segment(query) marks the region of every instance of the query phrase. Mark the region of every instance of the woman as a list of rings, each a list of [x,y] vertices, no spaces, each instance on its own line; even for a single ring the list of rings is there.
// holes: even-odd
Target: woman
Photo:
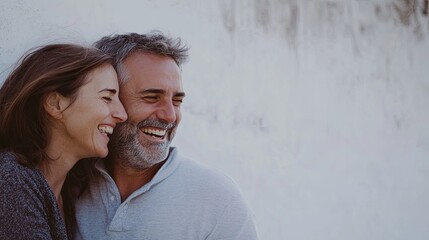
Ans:
[[[72,193],[68,186],[70,179],[66,178],[70,169],[82,158],[107,156],[109,137],[116,124],[126,120],[127,115],[118,97],[119,87],[116,73],[111,64],[111,58],[95,49],[66,44],[53,44],[34,50],[25,56],[17,68],[8,76],[0,90],[0,239],[67,239],[67,234],[70,238],[74,222],[72,197],[65,197]]]

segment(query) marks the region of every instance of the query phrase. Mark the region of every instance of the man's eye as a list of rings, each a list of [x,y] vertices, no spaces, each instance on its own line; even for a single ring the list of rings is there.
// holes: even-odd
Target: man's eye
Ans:
[[[144,97],[143,98],[143,99],[149,102],[154,102],[159,99],[158,98],[157,96],[146,96]]]
[[[183,100],[184,99],[173,99],[173,104],[176,106],[180,106],[182,104]]]

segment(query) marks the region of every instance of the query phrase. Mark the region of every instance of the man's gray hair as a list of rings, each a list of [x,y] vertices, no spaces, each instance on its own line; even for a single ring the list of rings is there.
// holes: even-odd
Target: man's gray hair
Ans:
[[[114,66],[119,76],[119,81],[121,85],[129,79],[123,68],[123,61],[134,52],[141,52],[170,57],[174,60],[179,67],[187,60],[189,48],[185,45],[182,45],[181,38],[172,38],[158,31],[154,31],[147,34],[130,33],[126,34],[119,34],[108,36],[102,38],[93,45],[105,53],[106,53],[114,58]]]

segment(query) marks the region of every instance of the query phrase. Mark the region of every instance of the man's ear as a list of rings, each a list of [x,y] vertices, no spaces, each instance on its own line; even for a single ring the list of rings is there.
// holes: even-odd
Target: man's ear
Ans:
[[[63,115],[63,111],[68,107],[70,103],[70,99],[57,92],[51,92],[44,96],[43,105],[46,112],[55,119],[61,119]]]

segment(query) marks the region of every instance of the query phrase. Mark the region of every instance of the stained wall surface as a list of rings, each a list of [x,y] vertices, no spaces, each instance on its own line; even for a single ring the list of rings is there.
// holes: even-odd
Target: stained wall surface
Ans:
[[[179,147],[181,153],[220,170],[231,176],[238,183],[254,214],[258,227],[260,239],[331,240],[429,239],[429,20],[426,0],[350,0],[219,0],[213,1],[187,0],[105,1],[1,0],[0,8],[0,82],[4,79],[17,59],[30,48],[41,44],[65,41],[88,44],[107,34],[129,32],[145,32],[156,29],[181,37],[191,48],[191,57],[183,69],[184,86],[187,96],[182,109],[184,117],[174,144]]]

